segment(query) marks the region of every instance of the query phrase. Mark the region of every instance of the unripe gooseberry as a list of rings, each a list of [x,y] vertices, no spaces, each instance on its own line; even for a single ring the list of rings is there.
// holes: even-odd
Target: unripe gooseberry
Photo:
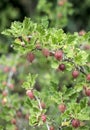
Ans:
[[[42,114],[41,117],[42,121],[45,122],[46,122],[47,116],[44,114]]]
[[[77,78],[79,75],[79,71],[76,70],[75,69],[72,73],[73,78]]]
[[[8,87],[12,90],[14,90],[14,84],[9,84]]]
[[[90,75],[89,73],[86,77],[87,80],[90,81]]]
[[[57,60],[62,60],[63,56],[63,52],[61,50],[57,50],[54,55]]]
[[[54,127],[52,126],[50,126],[50,130],[54,130]]]
[[[20,110],[16,112],[16,114],[19,118],[22,117],[22,112]]]
[[[3,86],[6,86],[7,84],[6,80],[5,82],[4,80],[2,83]]]
[[[60,0],[58,3],[59,6],[63,6],[64,5],[64,1],[62,0]]]
[[[66,105],[63,103],[59,105],[58,108],[62,114],[63,113],[64,113],[66,109]]]
[[[34,99],[34,96],[33,91],[29,90],[28,91],[27,89],[26,94],[30,99]]]
[[[73,119],[72,121],[72,125],[74,128],[78,128],[80,125],[80,121],[77,119]]]
[[[3,96],[7,96],[8,95],[8,91],[6,90],[5,89],[2,93]]]
[[[31,52],[27,54],[27,59],[29,62],[33,62],[34,58],[35,60],[35,55]]]
[[[16,119],[14,117],[11,121],[12,124],[16,125]]]
[[[46,107],[45,103],[43,102],[41,102],[41,105],[42,109],[45,109]]]
[[[65,69],[65,64],[60,64],[58,68],[59,70],[64,71]]]
[[[45,48],[43,49],[42,50],[42,54],[46,57],[48,57],[50,54],[49,50]]]
[[[90,97],[90,88],[88,89],[87,87],[85,90],[85,95]]]
[[[10,68],[7,66],[4,67],[4,71],[5,73],[9,72]]]

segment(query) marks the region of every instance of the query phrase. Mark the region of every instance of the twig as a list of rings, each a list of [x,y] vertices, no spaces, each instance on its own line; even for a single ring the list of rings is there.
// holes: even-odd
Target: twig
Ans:
[[[63,60],[71,63],[74,64],[75,68],[85,75],[87,75],[87,74],[84,69],[83,66],[79,66],[75,64],[75,63],[72,59],[68,58],[66,58]]]
[[[35,97],[38,102],[40,109],[40,111],[42,111],[42,107],[39,99],[36,95]]]
[[[42,107],[40,101],[40,100],[36,95],[35,97],[39,105],[40,109],[40,111],[42,111]],[[48,122],[46,122],[46,126],[48,130],[50,130],[50,128],[48,124]]]
[[[8,77],[7,86],[9,86],[11,82],[11,80],[13,76],[14,72],[12,71],[10,71]]]
[[[48,124],[48,122],[46,122],[46,126],[48,130],[50,130],[50,128]]]

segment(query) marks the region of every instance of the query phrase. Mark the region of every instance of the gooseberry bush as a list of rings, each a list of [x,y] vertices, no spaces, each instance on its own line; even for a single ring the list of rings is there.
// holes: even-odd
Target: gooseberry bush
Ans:
[[[1,97],[0,116],[1,119],[6,120],[7,124],[6,128],[12,129],[17,126],[18,119],[24,116],[28,119],[30,128],[27,128],[27,130],[31,128],[31,129],[56,130],[72,130],[76,129],[81,130],[88,130],[90,127],[90,68],[90,32],[86,33],[82,33],[78,34],[77,32],[73,33],[75,34],[65,33],[62,29],[49,27],[49,23],[46,18],[42,19],[40,23],[34,23],[30,18],[26,18],[21,22],[13,22],[10,28],[1,33],[12,38],[13,42],[12,46],[15,51],[15,55],[10,58],[10,56],[7,56],[7,65],[4,65],[5,57],[2,57],[1,64],[2,69],[1,69],[0,73],[3,74],[3,78],[1,79],[2,85],[1,89],[2,93]],[[20,81],[21,90],[23,91],[23,95],[17,94],[17,90],[13,92],[15,82]],[[24,119],[22,126],[26,122]],[[8,95],[12,93],[12,96],[8,96]],[[12,59],[12,61],[9,60]]]

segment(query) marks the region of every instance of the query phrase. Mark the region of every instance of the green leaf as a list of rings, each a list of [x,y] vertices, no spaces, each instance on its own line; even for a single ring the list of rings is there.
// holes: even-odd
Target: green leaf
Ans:
[[[49,23],[48,18],[49,17],[44,17],[41,21],[41,23],[44,28],[48,28]]]
[[[36,81],[36,79],[38,75],[37,74],[35,75],[29,73],[27,77],[26,76],[26,81],[24,82],[22,87],[26,89],[26,90],[29,89],[33,89],[34,85]]]

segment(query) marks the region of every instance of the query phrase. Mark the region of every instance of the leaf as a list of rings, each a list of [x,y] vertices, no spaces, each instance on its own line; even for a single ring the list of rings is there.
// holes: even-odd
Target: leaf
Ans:
[[[37,74],[35,75],[29,73],[27,77],[26,76],[26,81],[24,82],[22,87],[26,89],[33,89],[34,85],[36,81],[36,79],[38,75]]]
[[[49,17],[44,17],[41,21],[41,23],[44,28],[48,28],[49,23],[48,18]]]
[[[85,108],[85,107],[87,104],[87,98],[85,96],[84,98],[80,100],[80,103],[81,109]]]

